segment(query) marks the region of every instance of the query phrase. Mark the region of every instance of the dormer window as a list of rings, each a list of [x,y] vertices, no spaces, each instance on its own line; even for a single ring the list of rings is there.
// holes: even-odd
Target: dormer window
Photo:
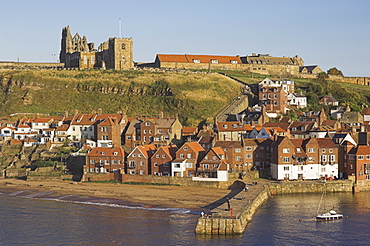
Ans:
[[[102,155],[105,155],[105,152],[101,152]]]
[[[211,63],[216,64],[218,63],[218,60],[211,60]]]
[[[196,63],[200,63],[200,60],[198,59],[193,59],[193,62]]]
[[[150,126],[150,122],[146,122],[145,125],[146,126]]]
[[[223,125],[223,128],[226,129],[228,128],[228,125]]]
[[[238,62],[234,60],[231,60],[231,64],[237,64]]]
[[[113,154],[115,155],[113,156],[117,156],[118,152],[114,152]]]

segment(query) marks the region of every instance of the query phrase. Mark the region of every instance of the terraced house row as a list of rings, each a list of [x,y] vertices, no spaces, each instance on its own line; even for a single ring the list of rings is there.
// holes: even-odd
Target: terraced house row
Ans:
[[[129,118],[122,114],[103,114],[99,109],[97,113],[83,114],[76,112],[74,116],[54,116],[31,119],[22,119],[15,123],[3,121],[0,133],[4,139],[21,142],[27,147],[33,144],[42,144],[59,145],[67,143],[87,150],[85,172],[101,173],[114,172],[137,175],[151,175],[205,178],[220,180],[226,180],[228,172],[244,173],[253,170],[262,171],[260,175],[279,180],[289,180],[331,178],[347,178],[354,175],[357,179],[369,179],[370,160],[363,150],[368,144],[368,125],[327,120],[323,111],[304,114],[299,121],[293,122],[283,118],[278,122],[268,122],[261,124],[244,124],[243,121],[249,116],[240,117],[241,121],[216,122],[212,125],[205,125],[201,130],[194,127],[182,127],[176,117],[163,117],[162,113],[157,117],[143,117]]]

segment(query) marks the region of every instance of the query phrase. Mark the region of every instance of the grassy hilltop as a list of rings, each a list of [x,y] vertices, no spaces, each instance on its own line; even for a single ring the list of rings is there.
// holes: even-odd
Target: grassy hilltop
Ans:
[[[61,114],[66,110],[71,114],[76,109],[83,113],[89,113],[102,107],[104,113],[115,113],[121,110],[133,117],[139,114],[150,116],[157,115],[159,111],[163,111],[165,115],[170,116],[177,114],[184,125],[197,125],[200,121],[213,117],[235,98],[241,90],[240,84],[233,80],[219,74],[173,73],[159,73],[144,71],[128,71],[94,70],[78,71],[60,70],[0,70],[0,116],[8,115],[12,113],[34,113]]]

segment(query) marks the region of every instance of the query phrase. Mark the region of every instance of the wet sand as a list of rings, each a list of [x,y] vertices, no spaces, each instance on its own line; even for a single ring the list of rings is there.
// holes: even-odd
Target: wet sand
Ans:
[[[227,195],[231,191],[226,189],[204,188],[196,187],[174,186],[161,186],[139,185],[117,184],[93,183],[78,183],[70,181],[27,181],[15,179],[6,179],[2,178],[0,181],[0,191],[6,194],[19,191],[24,194],[34,194],[37,192],[42,193],[43,196],[56,197],[72,195],[82,197],[86,196],[98,198],[117,199],[132,204],[151,207],[152,206],[157,207],[199,209]]]

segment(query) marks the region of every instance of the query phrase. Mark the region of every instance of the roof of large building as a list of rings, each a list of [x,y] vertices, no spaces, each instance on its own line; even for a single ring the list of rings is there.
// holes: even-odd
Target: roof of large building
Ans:
[[[219,63],[228,64],[235,63],[240,64],[242,63],[239,56],[229,56],[209,55],[186,55],[188,54],[182,55],[161,54],[157,54],[157,58],[162,62],[169,62],[190,63]]]

